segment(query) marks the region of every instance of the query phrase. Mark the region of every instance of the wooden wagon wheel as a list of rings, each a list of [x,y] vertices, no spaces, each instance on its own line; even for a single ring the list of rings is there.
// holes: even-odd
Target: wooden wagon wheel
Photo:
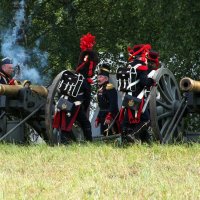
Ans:
[[[48,140],[47,142],[51,144],[53,144],[57,143],[56,137],[53,132],[52,121],[53,123],[53,118],[55,110],[55,105],[58,100],[59,96],[59,93],[57,89],[60,79],[63,73],[63,71],[62,71],[55,77],[51,85],[48,89],[48,94],[45,109],[45,120],[46,132],[46,136]]]
[[[151,124],[153,132],[157,140],[160,140],[161,143],[171,143],[182,140],[182,134],[183,136],[182,130],[183,122],[182,117],[184,113],[186,106],[184,99],[182,99],[180,92],[179,87],[174,76],[171,71],[165,68],[162,68],[157,71],[155,75],[155,79],[157,83],[157,87],[153,88],[151,94],[150,102],[149,107],[150,110]]]

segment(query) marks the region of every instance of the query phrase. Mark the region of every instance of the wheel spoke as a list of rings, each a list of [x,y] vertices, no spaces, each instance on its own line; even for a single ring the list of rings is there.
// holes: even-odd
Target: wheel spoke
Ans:
[[[178,94],[180,92],[178,90],[174,85],[173,89],[174,87],[173,91],[173,95],[175,100],[180,100],[180,98]]]
[[[169,79],[166,79],[165,75],[163,78],[161,78],[160,82],[161,80],[161,84],[163,88],[165,94],[171,101],[172,99],[171,94],[169,90],[168,85],[169,85],[167,80]]]
[[[172,114],[172,111],[167,111],[169,112],[166,112],[158,116],[158,121],[160,121],[161,120],[169,117],[172,116],[173,112]]]
[[[171,106],[167,104],[166,103],[159,100],[157,100],[157,104],[160,105],[166,109],[171,110]]]
[[[176,89],[173,85],[171,88],[171,90],[172,96],[175,101],[176,99]]]
[[[167,102],[171,104],[172,103],[171,98],[170,100],[166,94],[165,94],[160,85],[158,85],[158,88],[162,98]]]
[[[172,99],[173,100],[177,99],[175,97],[175,93],[176,87],[174,87],[174,84],[172,79],[169,75],[168,78],[168,90]]]
[[[160,129],[160,134],[162,137],[163,138],[164,137],[164,133],[166,133],[166,132],[171,120],[169,117],[162,126],[161,131]]]

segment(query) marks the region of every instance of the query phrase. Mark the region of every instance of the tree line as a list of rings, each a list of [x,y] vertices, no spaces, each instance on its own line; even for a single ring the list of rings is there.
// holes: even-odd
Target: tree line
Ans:
[[[200,1],[186,0],[181,1],[175,0],[160,0],[156,1],[148,0],[132,0],[134,1],[125,0],[121,1],[117,0],[105,0],[101,1],[95,0],[26,0],[24,3],[25,17],[22,28],[23,40],[20,44],[25,48],[33,48],[37,41],[39,41],[38,49],[48,53],[48,65],[44,68],[36,67],[44,74],[49,73],[53,77],[62,70],[68,68],[74,68],[77,63],[80,51],[79,42],[81,36],[89,32],[96,36],[96,42],[95,51],[102,52],[112,54],[116,59],[120,52],[127,54],[127,47],[142,43],[150,43],[155,51],[160,52],[160,59],[175,75],[177,80],[186,75],[199,80],[200,50]],[[15,25],[14,16],[19,7],[20,0],[0,0],[0,25],[1,37],[4,33],[4,30]],[[0,42],[2,46],[2,36]]]

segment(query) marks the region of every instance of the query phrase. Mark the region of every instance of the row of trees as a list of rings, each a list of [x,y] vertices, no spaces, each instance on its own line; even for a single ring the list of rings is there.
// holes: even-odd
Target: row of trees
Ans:
[[[26,40],[22,45],[26,48],[33,48],[36,41],[40,41],[39,46],[40,50],[48,52],[48,66],[41,70],[44,73],[51,73],[52,77],[62,70],[68,67],[73,68],[77,63],[80,50],[79,45],[79,40],[82,35],[89,32],[96,36],[96,45],[95,47],[98,52],[106,52],[115,56],[119,55],[119,51],[127,54],[127,46],[131,46],[141,43],[150,43],[155,51],[160,51],[160,60],[164,63],[174,72],[178,79],[183,76],[187,75],[192,77],[198,79],[200,60],[200,2],[188,0],[181,1],[177,0],[160,0],[156,1],[142,0],[132,0],[134,1],[125,0],[121,1],[117,0],[105,0],[101,1],[97,0],[25,0],[25,23],[23,28]],[[0,0],[0,31],[4,30],[10,26],[14,25],[13,17],[18,7],[19,0]]]

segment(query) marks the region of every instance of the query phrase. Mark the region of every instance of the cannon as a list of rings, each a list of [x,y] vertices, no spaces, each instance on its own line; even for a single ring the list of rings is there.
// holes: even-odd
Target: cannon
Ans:
[[[180,80],[179,86],[174,76],[170,70],[165,68],[160,68],[157,72],[154,77],[158,85],[154,88],[152,90],[149,106],[151,120],[151,124],[154,135],[157,140],[164,144],[169,143],[179,142],[191,140],[194,141],[199,141],[200,134],[197,132],[191,132],[187,131],[187,126],[184,119],[188,117],[189,114],[193,113],[200,114],[200,82],[191,79],[186,77]]]
[[[180,80],[180,88],[185,94],[187,102],[188,110],[191,113],[200,113],[200,81],[196,81],[190,78],[186,77]]]
[[[46,98],[48,93],[48,89],[45,86],[31,85],[28,87],[24,87],[21,85],[4,85],[0,84],[0,141],[23,143],[27,140],[28,136],[26,134],[28,126],[32,128],[36,131],[41,134],[41,135],[45,140],[49,140],[46,135],[45,118],[44,120],[45,112],[44,106],[46,103]]]
[[[200,82],[198,81],[193,80],[190,78],[186,77],[182,79],[181,78],[180,84],[180,88],[182,91],[186,91],[186,92],[190,91],[195,92],[200,92]]]

